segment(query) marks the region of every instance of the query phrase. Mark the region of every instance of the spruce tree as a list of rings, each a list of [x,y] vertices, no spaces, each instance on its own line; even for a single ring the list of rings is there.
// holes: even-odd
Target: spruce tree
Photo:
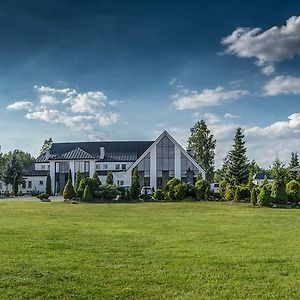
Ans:
[[[99,178],[99,176],[96,170],[93,175],[93,178],[98,185],[100,186],[102,184]]]
[[[63,193],[63,198],[66,200],[70,200],[75,197],[75,193],[72,183],[70,179],[69,178],[64,188]]]
[[[228,160],[226,168],[226,178],[227,182],[231,182],[233,184],[238,184],[247,183],[248,175],[249,177],[248,170],[248,160],[246,154],[246,149],[245,145],[244,136],[241,128],[237,128],[234,140],[233,148],[228,154]]]
[[[294,168],[300,166],[298,154],[297,152],[292,152],[291,155],[290,163],[289,165],[290,175],[292,179],[296,179],[297,177],[297,172],[290,171]]]
[[[271,196],[275,202],[285,202],[287,199],[286,191],[285,190],[287,178],[287,173],[283,163],[281,161],[277,156],[272,166],[271,173],[274,180],[274,181],[272,185],[272,191]]]
[[[81,179],[81,174],[79,170],[78,170],[76,174],[75,182],[74,186],[74,190],[76,194],[77,197],[78,193],[78,192],[80,184],[82,177]]]
[[[93,199],[93,194],[89,186],[87,184],[86,186],[83,193],[82,200],[86,202],[91,202]]]
[[[251,192],[250,201],[252,205],[256,205],[257,203],[257,193],[256,188],[252,188]]]
[[[191,135],[188,140],[188,149],[193,150],[194,154],[196,160],[204,169],[206,173],[206,178],[210,183],[213,179],[214,175],[214,162],[216,142],[213,135],[207,126],[204,120],[199,121],[190,129]]]
[[[49,175],[48,173],[46,180],[46,195],[47,193],[50,197],[52,194],[51,179],[50,173]]]
[[[114,180],[112,171],[108,171],[107,175],[106,182],[108,185],[113,185],[114,184]]]
[[[72,181],[70,182],[73,183],[72,178],[72,173],[70,168],[68,175],[68,180]]]
[[[138,199],[138,198],[140,194],[139,176],[139,173],[137,168],[136,167],[133,171],[132,178],[132,182],[130,190],[130,195],[131,199]]]

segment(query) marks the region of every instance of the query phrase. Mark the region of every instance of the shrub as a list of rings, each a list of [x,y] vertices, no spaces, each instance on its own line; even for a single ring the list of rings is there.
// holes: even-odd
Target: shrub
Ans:
[[[279,181],[275,180],[272,185],[271,192],[271,196],[273,201],[277,203],[282,203],[286,202],[287,198],[287,195],[285,189],[285,187],[282,182],[281,184]]]
[[[70,179],[69,178],[64,188],[63,193],[63,197],[65,200],[69,200],[74,198],[76,196],[75,193],[73,186]]]
[[[93,199],[93,194],[89,186],[90,185],[86,185],[83,193],[82,200],[86,202],[91,202]]]
[[[166,189],[168,199],[172,200],[175,199],[175,187],[182,182],[177,178],[176,179],[175,177],[171,179],[167,182]]]
[[[227,183],[226,180],[222,180],[219,185],[219,193],[221,198],[225,199],[225,195]]]
[[[16,176],[14,176],[13,184],[12,188],[12,192],[13,196],[18,196],[18,177]]]
[[[51,195],[52,195],[51,179],[50,173],[49,175],[48,173],[46,180],[46,194]]]
[[[234,200],[235,192],[235,187],[232,185],[228,183],[226,186],[225,195],[226,202],[227,201],[232,201]]]
[[[98,185],[99,185],[103,184],[101,182],[98,174],[97,171],[95,171],[92,178],[93,178]]]
[[[250,199],[250,203],[253,205],[256,205],[257,203],[257,191],[255,187],[253,187],[251,193]]]
[[[295,180],[291,180],[290,182],[286,184],[286,192],[288,196],[288,199],[293,202],[297,204],[300,200],[300,184],[299,182]]]
[[[165,198],[165,196],[163,190],[159,189],[157,189],[153,194],[153,198],[157,200],[164,200]]]
[[[186,196],[195,197],[195,189],[193,185],[189,183],[187,184],[186,185]]]
[[[38,194],[37,198],[44,202],[49,202],[46,200],[49,200],[49,194],[47,193],[43,193],[39,195]]]
[[[270,187],[269,185],[265,185],[261,187],[260,192],[257,197],[257,204],[260,205],[267,205],[271,202]]]
[[[132,178],[132,183],[130,189],[130,195],[131,199],[138,199],[140,194],[139,176],[138,170],[136,167],[133,171]]]
[[[185,183],[181,183],[177,184],[174,188],[174,199],[178,200],[182,200],[184,199],[186,195],[187,187]]]
[[[82,197],[86,186],[88,185],[93,195],[94,195],[96,191],[99,191],[99,186],[97,182],[94,178],[90,178],[89,177],[81,179],[77,192],[76,196],[79,198],[81,198]]]
[[[118,187],[117,189],[119,193],[120,197],[119,199],[122,200],[126,200],[126,189],[123,187]]]
[[[246,186],[241,185],[236,187],[234,197],[234,201],[237,202],[247,199],[249,200],[250,196],[250,192],[247,186]]]
[[[79,170],[78,170],[76,174],[75,182],[74,186],[74,190],[76,194],[77,199],[78,198],[81,198],[82,194],[80,196],[79,190],[81,179],[81,174]],[[83,191],[82,192],[83,194]]]
[[[211,190],[210,192],[210,187],[209,185],[206,189],[204,197],[206,201],[210,200],[212,195]]]
[[[118,195],[120,195],[120,192],[117,187],[113,185],[109,185],[105,184],[100,186],[98,191],[95,192],[95,197],[102,200],[111,201],[117,198]]]
[[[206,198],[206,192],[209,187],[209,183],[205,180],[201,179],[202,180],[198,180],[195,184],[195,188],[194,186],[195,193],[197,200],[205,200]]]

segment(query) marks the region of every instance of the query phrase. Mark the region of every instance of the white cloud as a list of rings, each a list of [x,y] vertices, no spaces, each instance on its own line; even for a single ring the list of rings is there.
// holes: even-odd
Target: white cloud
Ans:
[[[74,97],[69,97],[62,101],[62,103],[66,104],[70,104],[71,108],[72,111],[78,113],[84,113],[89,112],[93,113],[97,111],[99,108],[103,108],[106,106],[106,102],[107,98],[105,94],[100,91],[95,91],[97,92],[90,92],[78,94]]]
[[[54,105],[59,103],[59,101],[54,97],[50,95],[46,95],[42,94],[40,97],[40,103],[47,105],[47,104],[50,105]]]
[[[235,119],[240,118],[238,117],[240,116],[229,113],[225,113],[224,116],[225,119]]]
[[[282,94],[289,95],[287,94],[292,94],[297,95],[295,94],[300,94],[300,77],[284,76],[277,76],[266,84],[263,89],[264,89],[265,95],[272,96],[274,96]]]
[[[274,63],[293,58],[296,56],[300,55],[300,16],[293,16],[287,20],[286,25],[281,26],[279,27],[275,26],[265,31],[259,28],[238,28],[229,35],[222,39],[222,44],[227,46],[225,53],[235,55],[244,58],[256,58],[256,64],[262,68],[262,72],[268,75],[275,71]]]
[[[199,92],[193,91],[186,95],[179,96],[173,103],[178,110],[191,109],[202,107],[214,106],[219,105],[237,100],[241,97],[248,94],[248,92],[244,90],[227,90],[220,86],[215,89],[204,89]]]
[[[7,109],[10,110],[28,110],[28,111],[32,109],[33,105],[33,103],[28,101],[18,101],[14,103],[7,106]]]
[[[221,121],[219,116],[213,113],[205,113],[203,116],[203,117],[207,122],[209,124],[216,124],[221,122],[219,121]]]

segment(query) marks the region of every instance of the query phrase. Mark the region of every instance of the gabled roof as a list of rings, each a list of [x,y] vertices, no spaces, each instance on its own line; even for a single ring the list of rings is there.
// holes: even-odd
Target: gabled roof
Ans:
[[[146,151],[153,142],[154,141],[107,141],[103,142],[86,142],[64,143],[53,143],[50,149],[50,156],[49,160],[62,160],[85,159],[93,159],[100,160],[100,148],[103,147],[105,151],[104,159],[101,159],[101,161],[106,162],[118,161],[119,162],[133,162]],[[43,160],[40,157],[39,160]]]
[[[51,160],[87,160],[92,160],[96,158],[85,151],[78,147],[78,148],[72,150],[68,152],[56,156],[52,158],[49,159]]]
[[[49,161],[46,156],[46,154],[41,154],[43,155],[38,156],[35,161],[37,163],[49,163]]]
[[[272,179],[269,174],[261,172],[262,173],[256,173],[253,177],[252,179],[263,180],[266,178],[268,179]]]

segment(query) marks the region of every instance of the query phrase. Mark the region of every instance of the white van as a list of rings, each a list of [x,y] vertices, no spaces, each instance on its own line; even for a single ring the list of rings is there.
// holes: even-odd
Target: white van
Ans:
[[[214,194],[219,194],[219,183],[211,183],[210,186],[210,191]]]

